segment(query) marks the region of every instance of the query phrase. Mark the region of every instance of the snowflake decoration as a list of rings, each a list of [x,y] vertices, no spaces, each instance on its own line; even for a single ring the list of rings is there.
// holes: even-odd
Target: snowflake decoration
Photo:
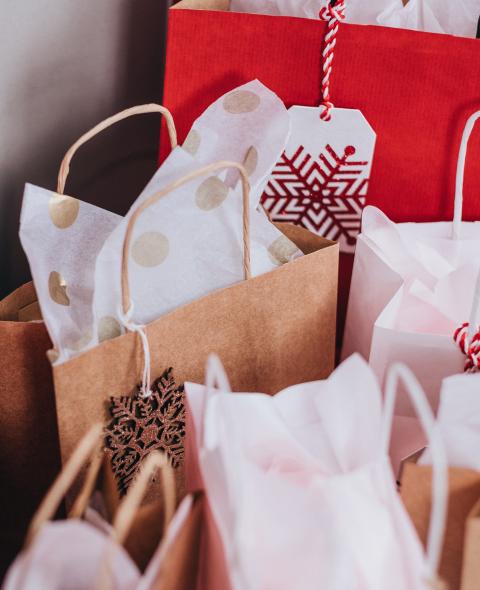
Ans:
[[[262,197],[262,203],[273,221],[289,221],[302,226],[329,239],[339,241],[343,251],[352,251],[355,245],[356,238],[360,230],[361,216],[364,207],[368,183],[367,173],[369,162],[352,159],[357,150],[349,144],[340,156],[328,143],[317,160],[300,145],[290,157],[285,151],[275,167]]]
[[[174,468],[179,467],[183,463],[185,423],[184,386],[177,386],[172,375],[173,369],[169,368],[152,386],[152,396],[142,398],[139,388],[133,396],[110,397],[111,420],[106,427],[106,452],[109,454],[120,494],[124,495],[135,476],[142,461],[152,450],[160,450],[164,452]]]

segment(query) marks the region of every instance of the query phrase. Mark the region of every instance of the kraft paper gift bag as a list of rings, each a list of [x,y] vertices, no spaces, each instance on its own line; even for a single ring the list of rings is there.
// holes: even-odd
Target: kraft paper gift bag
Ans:
[[[232,393],[218,358],[210,358],[205,386],[186,383],[187,409],[186,473],[188,490],[204,489],[207,503],[201,553],[202,557],[197,590],[276,588],[366,590],[430,588],[439,583],[436,573],[441,551],[445,518],[446,462],[442,445],[434,426],[434,418],[419,384],[405,366],[397,365],[390,370],[384,408],[380,389],[372,371],[359,355],[355,355],[337,368],[327,380],[292,386],[272,397],[257,393]],[[396,389],[400,379],[404,381],[418,411],[433,451],[435,476],[431,526],[428,550],[424,553],[413,526],[397,494],[396,483],[389,463],[388,450]]]
[[[58,338],[65,339],[65,344],[78,342],[80,334],[76,328],[90,312],[87,303],[90,296],[88,290],[78,285],[79,301],[70,306],[65,305],[69,301],[69,291],[64,289],[60,266],[69,264],[75,267],[75,255],[92,251],[88,237],[96,239],[95,233],[102,230],[112,227],[121,219],[116,215],[63,194],[70,161],[77,148],[96,133],[114,121],[109,120],[100,128],[76,142],[65,158],[59,174],[57,192],[52,192],[30,185],[26,185],[24,211],[22,240],[28,255],[44,252],[53,265],[42,281],[37,282],[37,288],[40,293],[45,322],[42,316],[36,291],[32,283],[24,285],[0,302],[0,345],[2,352],[0,367],[0,392],[2,418],[0,432],[0,477],[2,481],[0,500],[4,510],[2,518],[0,572],[4,571],[20,548],[22,539],[36,507],[54,479],[60,466],[60,455],[53,383],[50,363],[46,356],[53,360],[59,354],[51,348],[61,348]],[[114,120],[142,112],[159,112],[157,107],[150,105],[126,111]],[[59,331],[52,329],[52,312],[61,313]],[[86,235],[78,235],[70,224],[77,219],[86,231]],[[76,269],[87,278],[93,269],[87,265],[79,265]],[[35,279],[42,269],[32,267],[32,273]],[[172,143],[176,137],[172,128]],[[50,291],[55,299],[50,299]]]
[[[53,370],[62,456],[64,460],[70,455],[82,432],[99,416],[107,417],[108,402],[113,397],[123,396],[125,409],[147,406],[158,398],[149,396],[150,374],[155,378],[172,366],[176,390],[168,389],[167,405],[156,410],[153,405],[146,409],[156,425],[146,448],[157,447],[163,449],[175,464],[180,466],[183,450],[182,394],[179,385],[187,379],[193,380],[202,376],[204,360],[212,350],[222,355],[235,383],[240,387],[261,389],[272,393],[281,387],[298,381],[300,374],[308,379],[327,376],[333,368],[338,254],[337,245],[295,227],[285,226],[282,231],[305,255],[265,273],[252,278],[250,232],[253,213],[249,204],[249,185],[246,170],[237,163],[220,162],[197,170],[175,181],[141,203],[130,215],[124,239],[117,253],[121,292],[115,308],[131,332],[105,342],[64,363],[55,365]],[[244,280],[189,303],[143,326],[130,321],[127,314],[135,303],[134,313],[142,313],[131,294],[130,278],[136,272],[132,239],[137,221],[141,221],[143,212],[169,193],[203,177],[227,168],[239,171],[241,178],[243,208],[237,219],[241,240],[235,253]],[[144,455],[144,444],[135,431],[117,458],[121,468],[125,467],[129,478]],[[237,184],[233,198],[241,198]],[[213,234],[206,246],[216,240]],[[135,388],[141,380],[142,391]],[[122,466],[123,457],[129,458]]]
[[[0,302],[0,398],[1,402],[0,439],[0,520],[2,524],[0,535],[0,578],[19,550],[28,525],[38,504],[57,474],[60,464],[60,458],[51,367],[46,355],[52,345],[40,315],[36,294],[32,282],[22,286]]]
[[[99,587],[109,587],[115,565],[113,559],[118,551],[122,552],[122,544],[127,549],[132,558],[132,532],[138,544],[133,550],[145,563],[140,566],[137,575],[138,579],[133,587],[137,590],[191,590],[197,575],[202,518],[201,513],[202,500],[200,496],[187,495],[177,508],[174,474],[166,456],[154,450],[145,461],[128,494],[122,502],[116,514],[110,532],[110,543],[105,552],[99,579]],[[151,478],[159,468],[161,469],[162,489],[162,498],[147,506],[141,506],[142,501],[148,490]],[[140,536],[152,537],[152,530],[157,540],[153,552],[147,549]],[[141,513],[150,507],[148,520]]]
[[[88,313],[88,279],[86,290],[78,284],[79,303],[69,306],[68,292],[64,288],[60,265],[70,264],[74,268],[77,252],[90,253],[99,231],[104,233],[121,219],[117,216],[63,194],[70,161],[75,150],[90,137],[84,137],[68,152],[60,171],[57,193],[26,185],[21,234],[22,241],[28,255],[46,252],[53,265],[42,281],[36,281],[42,305],[43,317],[40,309],[36,290],[31,283],[22,286],[0,303],[0,346],[3,352],[0,367],[0,393],[2,415],[0,441],[0,475],[3,483],[0,499],[5,510],[2,520],[1,546],[5,548],[0,559],[0,571],[4,571],[20,547],[22,538],[35,509],[59,470],[60,456],[52,376],[47,354],[52,358],[52,344],[59,351],[59,338],[74,346],[80,337],[76,328]],[[54,330],[50,319],[54,311],[61,314],[59,330]],[[76,268],[87,280],[92,272],[92,267],[82,264]],[[86,235],[77,235],[71,225],[76,219],[85,230]],[[35,280],[42,268],[31,267]]]
[[[71,458],[55,481],[40,505],[30,525],[25,541],[24,548],[10,568],[2,587],[7,590],[21,588],[26,590],[85,589],[95,588],[103,556],[109,538],[105,530],[81,520],[91,494],[96,474],[101,464],[102,424],[96,424],[82,438]],[[89,459],[88,475],[72,509],[71,519],[57,521],[52,520],[66,492],[80,469]],[[135,567],[131,564],[126,552],[119,551],[115,557],[114,588],[130,588],[135,580]]]
[[[118,543],[121,533],[122,544],[135,564],[141,576],[138,589],[156,588],[161,589],[190,589],[196,572],[201,524],[202,497],[198,495],[190,495],[177,502],[173,473],[167,459],[155,451],[149,454],[149,463],[142,464],[142,469],[129,490],[128,499],[122,502],[117,492],[110,463],[104,458],[100,481],[84,516],[85,521],[99,528],[110,536],[114,535]],[[153,473],[158,467],[162,467],[161,478],[152,478]],[[150,496],[150,501],[142,502],[143,495]]]
[[[196,539],[199,534],[199,512],[192,496],[186,498],[175,515],[174,477],[167,460],[158,453],[152,453],[132,488],[132,492],[119,507],[111,526],[87,506],[102,462],[103,424],[96,424],[83,438],[42,502],[30,525],[23,550],[12,565],[2,586],[5,590],[20,588],[35,590],[97,588],[101,590],[125,589],[152,590],[188,590],[185,580],[194,576]],[[151,520],[148,526],[159,531],[158,537],[162,539],[144,576],[122,545],[126,541],[137,518],[138,505],[151,477],[158,468],[162,468],[162,478],[164,497],[163,522]],[[67,519],[63,521],[50,521],[80,469],[89,459],[88,475]],[[179,574],[172,580],[171,573]]]
[[[432,406],[436,411],[442,378],[463,371],[465,358],[454,338],[458,328],[468,321],[472,310],[475,279],[479,266],[479,260],[471,254],[480,246],[480,222],[462,222],[463,184],[467,145],[475,123],[480,116],[480,112],[476,112],[467,120],[459,153],[455,198],[455,210],[453,223],[393,223],[378,209],[369,207],[364,210],[361,234],[357,243],[342,354],[344,359],[354,352],[359,352],[366,358],[382,383],[387,367],[394,361],[404,361],[415,373],[425,390]],[[395,413],[402,416],[413,416],[411,406],[400,399]]]
[[[458,590],[474,583],[478,585],[478,577],[474,577],[471,556],[473,548],[478,548],[478,539],[475,534],[476,528],[476,516],[473,512],[480,497],[480,464],[478,456],[478,449],[480,445],[480,399],[478,395],[480,384],[480,374],[465,374],[450,377],[444,380],[441,391],[438,415],[438,429],[444,443],[449,466],[448,515],[440,573],[449,584],[449,590]],[[431,454],[428,448],[420,459],[417,465],[407,465],[401,484],[401,495],[421,538],[425,540],[430,506]]]
[[[478,501],[472,509],[467,518],[465,529],[463,562],[462,567],[462,580],[460,590],[476,590],[480,577],[480,562],[478,558],[480,547],[480,501]]]
[[[289,116],[280,100],[257,80],[231,92],[211,106],[193,126],[192,137],[203,138],[195,151],[188,146],[174,149],[126,217],[107,238],[96,259],[91,338],[81,353],[65,362],[55,361],[54,376],[62,458],[68,458],[80,435],[97,416],[115,421],[108,409],[116,413],[149,406],[163,394],[171,401],[157,414],[158,438],[148,444],[165,449],[177,466],[182,456],[182,381],[200,374],[205,357],[213,350],[222,353],[240,383],[262,383],[266,392],[296,381],[298,375],[325,376],[333,369],[338,253],[337,245],[295,227],[276,228],[256,206],[264,180],[282,149],[289,130]],[[114,435],[107,440],[123,449],[112,450],[119,472],[125,467],[125,482],[130,478],[144,454],[133,435],[130,446]],[[260,107],[252,117],[237,119],[228,116],[222,104],[246,95],[254,96]],[[225,162],[206,169],[204,178],[199,176],[197,165],[225,152],[231,157],[240,157],[246,166]],[[143,398],[151,384],[149,373],[155,380],[156,396]],[[252,187],[252,198],[247,202],[247,169]],[[165,420],[172,419],[168,435],[162,431]],[[99,337],[105,325],[111,342]],[[235,345],[238,341],[246,343],[242,354]],[[121,463],[125,453],[133,460]]]

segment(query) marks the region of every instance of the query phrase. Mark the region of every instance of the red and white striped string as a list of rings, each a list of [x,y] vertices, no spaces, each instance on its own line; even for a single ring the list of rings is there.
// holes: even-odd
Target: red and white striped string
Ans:
[[[330,121],[331,117],[331,110],[334,106],[331,101],[330,92],[330,80],[334,55],[334,51],[337,41],[337,35],[339,27],[339,23],[345,18],[345,0],[339,0],[333,7],[331,2],[325,7],[320,10],[319,17],[328,23],[328,28],[324,42],[324,48],[322,54],[322,66],[323,74],[321,86],[322,96],[322,101],[321,106],[324,107],[320,115],[321,119],[325,121]]]
[[[480,331],[477,331],[470,340],[469,333],[469,323],[466,322],[454,332],[454,340],[462,352],[466,357],[464,368],[464,372],[471,373],[476,372],[480,370]]]
[[[473,298],[469,321],[463,324],[454,332],[454,340],[462,352],[466,357],[464,368],[465,372],[473,373],[480,370],[480,328],[479,324],[480,308],[480,270],[477,277],[473,295]]]

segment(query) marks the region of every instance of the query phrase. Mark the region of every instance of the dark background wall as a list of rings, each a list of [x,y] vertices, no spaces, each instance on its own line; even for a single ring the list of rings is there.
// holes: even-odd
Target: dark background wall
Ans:
[[[163,48],[165,40],[164,27],[165,0],[1,0],[0,24],[0,298],[29,279],[29,269],[18,238],[18,223],[24,183],[29,182],[54,190],[59,165],[65,151],[80,135],[104,118],[126,107],[161,100]],[[144,115],[118,124],[82,148],[74,160],[65,193],[123,214],[154,172],[157,157],[159,122],[158,115]]]

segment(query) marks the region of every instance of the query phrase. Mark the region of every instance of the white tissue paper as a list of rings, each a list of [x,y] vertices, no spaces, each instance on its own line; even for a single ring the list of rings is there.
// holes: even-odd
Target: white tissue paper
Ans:
[[[404,6],[399,1],[400,6],[391,5],[379,15],[377,20],[380,25],[430,32],[450,34],[459,36],[475,38],[480,14],[480,0],[457,0],[453,2],[449,0],[411,0]]]
[[[50,359],[63,361],[84,349],[92,338],[93,311],[92,307],[94,284],[95,260],[105,240],[122,219],[119,215],[65,195],[61,195],[27,183],[24,193],[20,223],[20,239],[28,259],[43,317],[54,346],[55,355]]]
[[[457,375],[446,378],[443,382],[440,395],[440,401],[437,419],[438,426],[445,448],[449,465],[453,467],[469,469],[480,471],[480,417],[480,373]],[[425,464],[432,464],[431,451],[427,448],[418,463]]]
[[[134,322],[145,324],[174,309],[216,290],[243,280],[242,193],[238,170],[227,169],[206,177],[201,177],[165,196],[139,217],[133,231],[129,263],[129,281],[134,308],[132,318]],[[97,328],[108,318],[117,318],[121,299],[121,264],[122,246],[129,217],[139,204],[173,180],[206,164],[221,160],[243,162],[249,174],[251,186],[250,205],[251,268],[253,277],[272,270],[279,265],[301,255],[300,251],[269,221],[264,213],[256,210],[267,177],[284,148],[289,132],[289,115],[279,98],[256,80],[227,94],[212,104],[194,124],[183,147],[173,151],[126,216],[109,237],[97,259],[95,283],[94,308]],[[274,244],[284,244],[279,258]]]
[[[388,438],[383,436],[389,416],[383,412],[381,392],[372,371],[359,355],[354,355],[339,366],[327,380],[295,385],[273,396],[251,393],[230,393],[218,378],[219,390],[186,382],[187,412],[186,468],[188,488],[204,489],[223,548],[221,553],[214,541],[216,534],[208,517],[204,540],[204,567],[198,587],[203,590],[284,589],[413,590],[425,589],[425,553],[399,497],[387,456]],[[215,573],[222,570],[222,552],[229,580],[217,581]]]
[[[453,2],[449,0],[410,0],[404,5],[403,0],[347,0],[345,4],[345,22],[355,24],[378,25],[429,32],[450,34],[467,37],[476,37],[477,26],[480,15],[480,0],[460,0]],[[320,10],[328,4],[328,0],[232,0],[230,9],[235,12],[257,13],[281,16],[293,16],[314,19],[318,19]]]
[[[58,355],[56,362],[61,363],[107,339],[118,336],[124,331],[120,317],[121,294],[120,290],[122,246],[129,217],[144,200],[170,183],[203,166],[221,160],[229,160],[245,164],[251,184],[250,203],[251,268],[253,277],[269,271],[303,254],[267,218],[264,212],[256,209],[269,173],[284,149],[290,130],[289,115],[280,99],[258,81],[253,81],[226,94],[213,103],[194,124],[183,145],[173,150],[124,218],[75,199],[27,185],[22,209],[20,237],[29,261],[44,319]],[[129,264],[131,297],[134,303],[132,322],[147,323],[178,307],[243,279],[242,191],[238,170],[226,169],[208,177],[199,178],[163,198],[140,216],[134,229]]]
[[[280,16],[290,16],[314,19],[318,19],[320,11],[329,4],[329,0],[231,0],[230,9],[233,12],[238,12],[257,13]],[[382,12],[386,11],[391,11],[395,13],[403,6],[402,0],[347,0],[345,7],[345,22],[360,24],[378,24],[377,19]]]

